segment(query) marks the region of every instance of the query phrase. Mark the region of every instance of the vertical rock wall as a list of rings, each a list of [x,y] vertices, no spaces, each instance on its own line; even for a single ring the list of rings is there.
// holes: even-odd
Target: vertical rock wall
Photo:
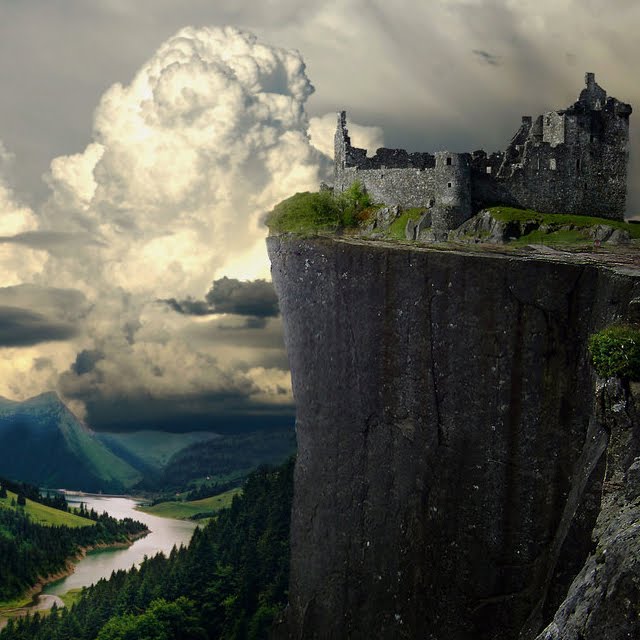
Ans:
[[[297,409],[298,452],[293,513],[290,600],[286,624],[278,633],[289,638],[421,638],[435,640],[517,639],[522,626],[547,624],[591,549],[590,536],[599,508],[604,461],[593,452],[589,429],[594,413],[592,373],[586,357],[587,335],[627,313],[628,302],[640,295],[639,279],[593,266],[483,254],[469,254],[291,237],[270,237],[268,242],[273,278],[280,299]]]

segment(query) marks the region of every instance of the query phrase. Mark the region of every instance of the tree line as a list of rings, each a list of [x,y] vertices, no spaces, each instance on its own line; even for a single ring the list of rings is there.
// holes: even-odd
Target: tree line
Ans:
[[[146,531],[146,525],[129,518],[119,521],[106,514],[88,514],[94,516],[95,524],[84,527],[72,528],[64,526],[47,526],[33,522],[22,510],[0,509],[0,601],[11,600],[20,596],[42,578],[64,570],[68,560],[76,555],[81,548],[129,541],[131,536]]]

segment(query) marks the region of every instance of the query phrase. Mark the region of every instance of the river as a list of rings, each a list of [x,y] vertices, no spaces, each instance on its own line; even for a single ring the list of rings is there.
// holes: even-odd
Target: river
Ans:
[[[45,586],[43,593],[53,595],[61,595],[72,589],[88,586],[103,578],[108,578],[113,571],[130,568],[141,563],[145,556],[152,556],[160,552],[169,553],[174,545],[187,545],[196,526],[193,522],[159,517],[134,510],[137,503],[134,499],[122,497],[80,496],[66,496],[70,506],[79,506],[80,501],[84,503],[88,509],[94,509],[101,514],[105,510],[112,516],[119,519],[130,517],[146,524],[151,533],[133,543],[129,548],[101,550],[90,553],[76,564],[74,573],[63,579]]]

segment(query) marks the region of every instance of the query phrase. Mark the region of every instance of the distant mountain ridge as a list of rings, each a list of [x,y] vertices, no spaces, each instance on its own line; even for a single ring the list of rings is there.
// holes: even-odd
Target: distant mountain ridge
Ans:
[[[142,477],[140,472],[109,449],[68,409],[55,392],[48,392],[20,402],[0,398],[0,474],[10,478],[52,488],[80,489],[86,491],[121,492],[136,484]]]

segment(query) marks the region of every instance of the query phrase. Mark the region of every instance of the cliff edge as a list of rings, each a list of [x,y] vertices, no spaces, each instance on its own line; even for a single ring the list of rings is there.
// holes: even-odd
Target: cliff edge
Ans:
[[[576,616],[566,592],[590,588],[581,571],[594,547],[592,535],[601,507],[611,429],[586,351],[588,335],[631,314],[640,296],[640,270],[560,257],[441,250],[343,239],[285,235],[268,238],[273,279],[280,300],[297,409],[298,452],[292,520],[290,602],[281,638],[423,638],[433,640],[529,640],[549,625],[545,638],[618,638],[624,635],[560,635]],[[628,471],[621,467],[612,485],[619,495]],[[611,498],[612,509],[618,514],[625,510]],[[625,389],[627,405],[633,405],[632,390]]]

